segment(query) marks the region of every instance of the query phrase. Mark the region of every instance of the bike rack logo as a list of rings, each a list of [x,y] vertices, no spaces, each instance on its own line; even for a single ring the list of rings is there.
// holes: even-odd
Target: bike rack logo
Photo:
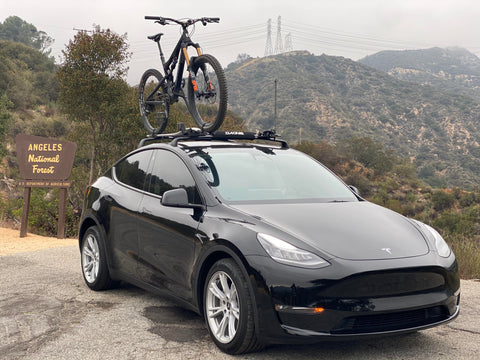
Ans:
[[[226,131],[225,134],[226,136],[230,136],[234,135],[232,136],[239,135],[244,135],[244,132],[230,131]]]

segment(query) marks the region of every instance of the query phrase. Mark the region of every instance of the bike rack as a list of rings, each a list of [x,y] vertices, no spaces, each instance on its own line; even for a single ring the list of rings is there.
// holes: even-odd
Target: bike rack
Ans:
[[[278,139],[281,136],[276,134],[275,130],[269,130],[261,132],[225,131],[217,131],[210,133],[205,132],[198,128],[185,128],[183,123],[178,124],[179,131],[175,133],[160,134],[156,135],[151,135],[141,140],[138,147],[144,147],[147,143],[159,140],[171,140],[170,145],[177,146],[179,141],[206,141],[219,140],[223,141],[242,140],[249,141],[262,140],[280,143],[282,149],[287,149],[289,147],[286,141]]]

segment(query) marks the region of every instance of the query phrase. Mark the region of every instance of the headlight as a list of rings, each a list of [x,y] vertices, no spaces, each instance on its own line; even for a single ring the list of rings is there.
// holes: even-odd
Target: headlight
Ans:
[[[447,258],[449,257],[451,253],[451,249],[450,248],[443,238],[435,229],[428,225],[416,220],[414,220],[419,226],[425,228],[432,236],[434,240],[434,244],[437,251],[438,255],[442,257]]]
[[[289,265],[307,268],[320,268],[328,266],[330,264],[320,257],[305,250],[297,248],[289,243],[267,234],[258,233],[257,238],[262,246],[271,258],[278,262]]]
[[[443,238],[435,229],[428,225],[424,224],[424,225],[430,232],[434,238],[435,242],[435,246],[439,256],[446,258],[450,256],[451,252],[450,248]]]

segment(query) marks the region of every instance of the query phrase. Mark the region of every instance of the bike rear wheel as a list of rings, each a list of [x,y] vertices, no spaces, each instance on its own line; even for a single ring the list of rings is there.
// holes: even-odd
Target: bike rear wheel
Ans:
[[[139,105],[142,121],[145,128],[149,133],[154,135],[162,133],[165,129],[167,125],[169,116],[169,97],[166,90],[166,85],[162,74],[157,69],[148,69],[142,76],[139,87]]]
[[[216,58],[208,54],[204,54],[193,59],[191,66],[191,70],[195,76],[198,89],[195,89],[190,78],[188,82],[188,101],[187,105],[197,125],[203,130],[207,132],[212,132],[218,129],[222,124],[226,114],[228,97],[226,79],[223,69]]]

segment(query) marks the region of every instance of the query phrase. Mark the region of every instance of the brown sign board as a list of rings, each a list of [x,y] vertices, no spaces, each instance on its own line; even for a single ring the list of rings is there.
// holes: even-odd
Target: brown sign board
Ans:
[[[77,147],[75,143],[30,135],[18,134],[15,139],[18,163],[21,177],[26,180],[66,180],[70,176]]]
[[[60,187],[60,192],[59,210],[57,236],[60,239],[65,237],[65,222],[67,189],[72,183],[67,180],[71,173],[77,147],[75,143],[42,137],[20,134],[15,137],[18,164],[21,176],[23,180],[19,180],[17,184],[24,187],[24,201],[20,237],[25,237],[27,233],[28,215],[30,204],[31,187]]]

